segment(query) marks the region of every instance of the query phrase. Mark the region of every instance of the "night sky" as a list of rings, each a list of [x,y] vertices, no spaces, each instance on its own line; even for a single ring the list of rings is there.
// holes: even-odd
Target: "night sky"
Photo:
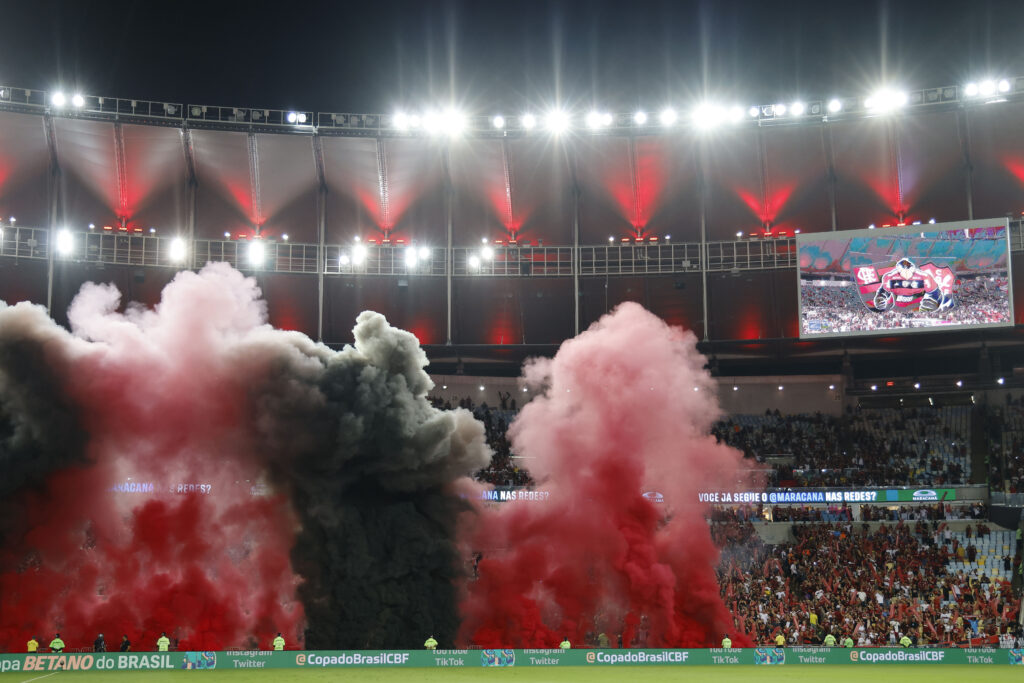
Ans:
[[[583,109],[596,105],[624,110],[686,104],[704,96],[741,103],[861,94],[885,80],[909,88],[955,84],[984,75],[1024,75],[1023,2],[726,2],[514,2],[480,1],[194,2],[178,3],[3,0],[0,4],[0,84],[183,103],[347,112],[376,112],[454,103],[475,114],[554,104]]]

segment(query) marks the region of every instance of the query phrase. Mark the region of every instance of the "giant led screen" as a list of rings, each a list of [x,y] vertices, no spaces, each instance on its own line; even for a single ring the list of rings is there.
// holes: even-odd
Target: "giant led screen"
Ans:
[[[1006,218],[798,235],[800,338],[816,338],[972,329],[1014,325],[1007,222]]]

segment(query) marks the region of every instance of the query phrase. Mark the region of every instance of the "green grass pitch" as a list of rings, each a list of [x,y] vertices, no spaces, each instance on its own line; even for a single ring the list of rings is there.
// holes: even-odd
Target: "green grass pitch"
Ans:
[[[307,683],[336,681],[351,683],[385,683],[471,681],[503,683],[507,681],[527,681],[539,683],[571,683],[705,681],[729,683],[766,682],[826,681],[830,683],[897,682],[928,680],[964,681],[983,680],[987,683],[1016,682],[1024,680],[1020,667],[1004,666],[899,665],[768,667],[742,666],[720,667],[690,666],[630,666],[484,669],[480,667],[443,669],[396,668],[302,669],[139,672],[141,671],[107,672],[8,673],[0,675],[0,683],[46,682],[51,683],[167,683],[191,680],[201,683],[241,682]]]

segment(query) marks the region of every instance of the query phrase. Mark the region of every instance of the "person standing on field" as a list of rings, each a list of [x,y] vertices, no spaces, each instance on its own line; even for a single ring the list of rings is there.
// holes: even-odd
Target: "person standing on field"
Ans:
[[[278,632],[277,635],[273,641],[273,651],[283,651],[285,646],[285,640],[282,636],[280,632]]]
[[[169,650],[170,641],[165,632],[161,632],[161,636],[157,641],[157,647],[159,652],[168,652]]]

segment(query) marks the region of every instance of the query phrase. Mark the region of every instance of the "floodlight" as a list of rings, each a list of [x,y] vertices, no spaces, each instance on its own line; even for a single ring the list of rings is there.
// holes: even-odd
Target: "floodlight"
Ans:
[[[429,248],[425,246],[419,248],[418,253],[418,257],[422,260],[426,260],[431,258],[431,252]]]
[[[999,377],[996,381],[997,381],[997,384],[1002,385],[1005,383],[1005,379],[1003,377]]]
[[[493,116],[492,123],[493,127],[497,129],[503,129],[506,123],[504,117],[500,115]]]
[[[678,120],[678,116],[675,110],[671,108],[665,108],[659,115],[659,120],[662,126],[671,126]]]
[[[484,385],[480,385],[479,388],[480,391],[484,391],[485,390],[485,386]]]
[[[61,91],[57,91],[52,95],[51,100],[52,104],[56,107],[63,107],[66,103],[66,97]]]
[[[731,123],[737,123],[743,119],[743,111],[742,107],[738,106],[734,106],[729,108],[728,117]]]
[[[921,388],[919,387],[921,386],[919,382],[915,382],[913,386],[916,390]]]
[[[83,107],[85,103],[84,97],[80,94],[77,93],[72,96],[72,105],[77,108]]]
[[[405,130],[409,128],[410,125],[409,116],[402,112],[398,112],[393,115],[392,121],[395,128],[399,130]]]
[[[339,265],[345,266],[350,264],[350,256],[346,253],[342,253],[339,258]]]
[[[979,85],[979,94],[983,96],[990,96],[995,92],[996,88],[996,83],[992,80],[983,80]]]
[[[296,112],[289,112],[286,118],[289,123],[296,123],[298,119],[298,116]]]
[[[353,239],[353,241],[358,243],[359,241],[360,243],[361,239],[357,234]]]
[[[827,103],[827,108],[830,113],[836,113],[842,110],[842,103],[838,98],[833,98]]]
[[[301,125],[302,124],[306,123],[307,119],[307,117],[306,113],[299,113],[298,116],[298,121]]]
[[[169,257],[172,262],[181,262],[185,259],[186,253],[186,246],[184,240],[176,237],[171,241],[169,252]]]
[[[834,384],[830,384],[828,388],[830,389],[828,390],[833,390],[835,389],[835,385]]]
[[[977,83],[971,82],[966,84],[964,91],[965,96],[969,97],[973,97],[977,95],[979,90]]]
[[[421,118],[417,115],[414,114],[409,116],[408,121],[408,125],[412,128],[418,128],[421,124]]]
[[[261,264],[265,261],[266,252],[265,246],[262,241],[256,240],[249,244],[248,255],[250,263],[255,266],[263,265]]]
[[[156,229],[153,227],[152,226],[149,230],[150,234],[154,234],[156,233]]]
[[[869,388],[873,391],[877,391],[877,385],[873,384]]]
[[[527,113],[520,117],[520,122],[523,128],[528,130],[533,129],[536,125],[536,117],[532,114]]]
[[[93,223],[89,223],[88,226],[90,230],[95,229],[95,224]]]
[[[440,117],[440,124],[442,131],[449,136],[453,137],[462,133],[465,127],[466,123],[465,115],[459,111],[449,107]]]
[[[481,239],[481,243],[486,245],[488,241],[489,240],[485,237],[484,237],[482,238]]]
[[[474,254],[468,258],[468,264],[471,269],[479,269],[481,262],[478,256]]]
[[[569,117],[567,113],[561,110],[556,109],[549,112],[545,118],[545,124],[549,131],[556,134],[562,133],[569,128]]]
[[[588,128],[595,129],[601,127],[601,114],[596,111],[592,111],[587,114],[585,121]]]
[[[57,232],[56,239],[56,249],[58,254],[63,255],[68,255],[73,251],[74,245],[74,241],[71,232],[66,229],[62,229]]]
[[[778,389],[780,391],[784,390],[784,386],[779,384]]]
[[[633,121],[638,125],[645,125],[648,119],[646,112],[642,111],[637,111],[633,117]]]
[[[1010,82],[1006,79],[1000,79],[997,84],[997,88],[999,92],[1004,93],[1009,92],[1010,88]]]
[[[405,264],[407,268],[412,268],[416,266],[418,261],[417,255],[417,251],[415,247],[407,247],[405,251],[404,260]]]
[[[613,236],[609,236],[608,239],[609,243],[613,243],[614,242],[614,238]]]
[[[230,232],[224,232],[223,236],[226,238],[230,238]]]
[[[611,113],[605,111],[601,116],[601,121],[602,125],[606,126],[610,126],[613,122],[614,119]]]
[[[287,233],[283,233],[285,234],[282,234],[282,240],[286,242],[289,240],[289,236]]]
[[[494,252],[492,248],[488,246],[482,247],[481,254],[482,258],[486,260],[490,260],[494,257]]]
[[[790,111],[793,116],[801,116],[805,111],[806,105],[802,102],[798,101],[790,104]]]
[[[352,263],[356,265],[362,264],[365,260],[367,255],[367,248],[361,244],[357,244],[352,250]]]
[[[707,130],[713,128],[719,124],[721,119],[720,110],[716,105],[705,103],[695,108],[692,115],[694,123],[698,128]]]
[[[772,109],[775,116],[784,116],[787,111],[786,105],[782,103],[774,104]]]
[[[742,231],[738,231],[736,234],[737,239],[738,238],[743,236],[743,232]]]
[[[435,111],[428,111],[423,114],[422,121],[423,130],[431,134],[438,132],[442,126],[442,119]]]
[[[757,118],[760,113],[760,108],[757,106],[751,106],[747,111],[748,116],[752,118]]]
[[[906,92],[884,89],[875,93],[866,99],[864,103],[866,108],[878,112],[888,112],[899,108],[905,105],[909,99]]]
[[[962,387],[963,383],[962,380],[957,380],[956,385],[958,387]]]

